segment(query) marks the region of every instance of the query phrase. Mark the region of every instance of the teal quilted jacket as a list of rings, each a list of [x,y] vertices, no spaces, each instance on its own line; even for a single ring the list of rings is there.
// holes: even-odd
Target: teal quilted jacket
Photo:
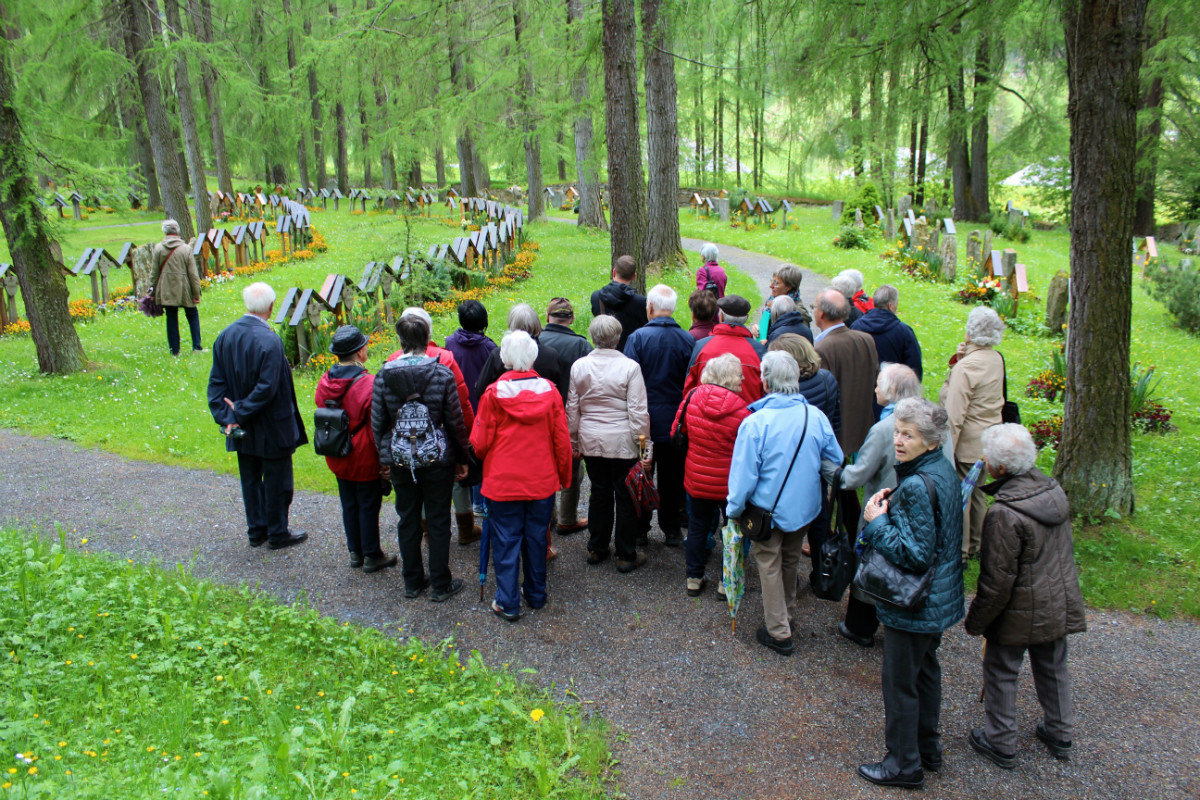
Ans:
[[[895,465],[899,486],[890,496],[888,512],[879,516],[864,528],[862,538],[890,562],[912,571],[923,571],[931,566],[935,571],[929,597],[919,610],[910,613],[882,602],[877,605],[878,616],[883,625],[914,633],[936,633],[950,628],[965,617],[964,585],[961,564],[962,515],[961,485],[954,468],[938,448],[910,461]],[[940,530],[935,531],[935,515],[924,481],[915,474],[919,471],[931,479],[938,496]]]

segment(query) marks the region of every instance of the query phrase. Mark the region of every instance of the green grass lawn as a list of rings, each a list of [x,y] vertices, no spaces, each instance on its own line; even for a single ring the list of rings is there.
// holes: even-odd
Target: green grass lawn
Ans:
[[[583,719],[578,706],[558,703],[505,670],[489,670],[476,653],[460,653],[451,639],[429,647],[319,615],[312,609],[285,606],[250,589],[233,589],[192,578],[181,569],[169,571],[88,554],[10,530],[0,530],[0,633],[4,644],[0,659],[0,741],[6,754],[0,775],[4,796],[39,798],[153,797],[168,792],[179,798],[419,798],[602,797],[610,758],[602,722]]]

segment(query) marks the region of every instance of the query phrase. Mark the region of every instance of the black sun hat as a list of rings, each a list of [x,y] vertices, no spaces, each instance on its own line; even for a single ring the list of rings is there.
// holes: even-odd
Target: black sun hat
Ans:
[[[353,354],[368,344],[368,338],[354,325],[345,325],[338,328],[334,334],[329,348],[329,352],[340,357]]]

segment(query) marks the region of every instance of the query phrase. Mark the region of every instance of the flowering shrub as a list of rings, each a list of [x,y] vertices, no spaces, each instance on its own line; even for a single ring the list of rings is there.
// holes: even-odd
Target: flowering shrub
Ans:
[[[910,244],[904,245],[897,244],[897,249],[885,252],[882,256],[889,265],[899,268],[916,280],[931,281],[938,281],[941,265],[941,258],[935,253],[927,251],[923,246]]]
[[[1173,413],[1160,404],[1152,401],[1145,401],[1141,409],[1134,412],[1132,423],[1134,428],[1144,433],[1167,433],[1175,428],[1170,422]]]
[[[997,296],[1002,290],[1001,281],[997,278],[990,278],[970,277],[963,288],[957,293],[956,298],[961,303],[970,305],[981,304],[991,307],[994,303]]]
[[[97,311],[94,304],[91,299],[77,299],[69,302],[69,312],[73,321],[81,321],[86,322],[95,319]]]
[[[326,252],[328,250],[328,246],[324,237],[314,226],[311,230],[312,234],[312,240],[310,248],[313,252],[320,253]]]
[[[866,229],[860,229],[853,225],[848,225],[841,228],[838,236],[833,239],[832,244],[836,247],[843,249],[861,249],[865,250],[870,249],[870,237]]]
[[[9,336],[18,335],[28,335],[31,331],[30,323],[26,320],[19,320],[4,327],[3,334]]]
[[[303,250],[294,251],[291,255],[291,260],[303,261],[312,259],[314,256],[313,250],[309,249],[301,249]]]
[[[511,263],[505,266],[499,275],[489,276],[485,284],[465,289],[452,289],[446,298],[438,301],[425,303],[424,307],[432,315],[451,313],[457,308],[458,304],[466,300],[480,300],[497,291],[511,287],[520,281],[527,279],[532,273],[532,265],[536,260],[540,246],[532,240],[525,240]]]
[[[1063,415],[1056,415],[1048,419],[1037,421],[1029,425],[1029,431],[1036,446],[1039,450],[1047,446],[1057,450],[1061,443]]]
[[[1065,390],[1065,377],[1056,373],[1050,369],[1046,369],[1033,378],[1026,387],[1025,394],[1029,397],[1045,399],[1052,402],[1060,398]]]

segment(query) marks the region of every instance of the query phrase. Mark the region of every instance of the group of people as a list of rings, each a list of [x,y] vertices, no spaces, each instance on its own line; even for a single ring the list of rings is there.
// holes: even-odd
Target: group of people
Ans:
[[[868,551],[926,581],[927,595],[910,608],[893,605],[852,586],[840,635],[869,648],[883,625],[887,756],[858,770],[871,783],[917,788],[943,761],[938,726],[942,684],[937,652],[943,632],[965,619],[966,632],[988,638],[984,659],[986,724],[968,737],[973,748],[1003,768],[1016,761],[1015,684],[1027,650],[1046,719],[1035,732],[1057,758],[1069,758],[1074,727],[1065,636],[1084,630],[1083,608],[1074,566],[1068,507],[1062,488],[1035,468],[1037,451],[1025,428],[1001,422],[1004,401],[1003,323],[991,308],[974,308],[935,405],[924,397],[921,348],[912,329],[898,318],[898,290],[883,284],[868,298],[859,272],[845,271],[808,308],[800,298],[801,269],[785,264],[776,271],[756,325],[750,300],[728,293],[716,246],[706,244],[688,303],[694,323],[686,331],[674,320],[678,294],[664,283],[638,294],[634,259],[617,258],[610,283],[593,293],[587,338],[575,332],[572,300],[554,297],[542,317],[527,303],[512,307],[499,346],[487,336],[488,311],[475,300],[458,306],[460,328],[438,347],[427,312],[406,308],[395,325],[400,347],[373,377],[366,369],[367,337],[352,325],[337,329],[330,348],[340,361],[319,380],[316,406],[344,410],[352,441],[349,455],[327,457],[338,484],[351,567],[373,572],[398,563],[381,549],[378,517],[383,497],[394,490],[405,597],[444,602],[463,588],[449,567],[452,505],[461,546],[480,540],[477,512],[487,526],[496,582],[492,611],[510,623],[548,602],[547,562],[558,554],[552,539],[588,530],[586,563],[598,566],[615,556],[616,572],[629,573],[644,565],[653,518],[630,489],[635,466],[654,481],[658,495],[657,524],[668,547],[684,546],[686,595],[699,596],[709,587],[708,566],[722,528],[755,509],[770,510],[771,532],[751,545],[761,584],[764,622],[755,639],[781,656],[795,652],[792,624],[804,556],[817,561],[825,544],[847,527],[860,556]],[[267,323],[275,295],[268,285],[256,282],[243,292],[248,314],[217,337],[209,406],[238,456],[251,546],[287,547],[305,538],[287,527],[292,451],[307,440],[279,339]],[[966,560],[982,555],[978,594],[967,612],[963,580]],[[579,515],[582,474],[592,485],[587,519]]]

